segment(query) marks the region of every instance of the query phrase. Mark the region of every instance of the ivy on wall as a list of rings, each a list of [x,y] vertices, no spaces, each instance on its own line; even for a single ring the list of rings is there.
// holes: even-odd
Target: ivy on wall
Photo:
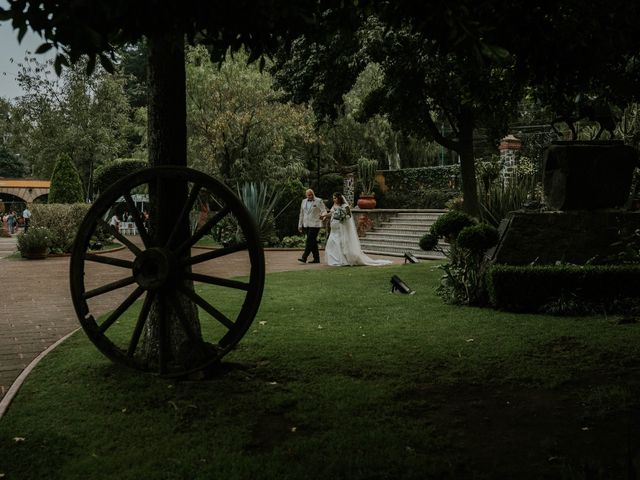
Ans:
[[[446,165],[448,166],[426,167],[387,171],[381,172],[384,176],[384,182],[387,189],[397,194],[402,193],[413,193],[426,190],[438,189],[449,190],[460,190],[460,170],[459,165]]]

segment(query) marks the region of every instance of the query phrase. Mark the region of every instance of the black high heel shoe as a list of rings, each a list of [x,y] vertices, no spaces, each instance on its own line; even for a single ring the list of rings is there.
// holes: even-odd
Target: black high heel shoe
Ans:
[[[420,260],[411,253],[409,252],[405,252],[404,255],[404,259],[405,259],[404,263],[406,264],[407,262],[412,263],[420,263]]]

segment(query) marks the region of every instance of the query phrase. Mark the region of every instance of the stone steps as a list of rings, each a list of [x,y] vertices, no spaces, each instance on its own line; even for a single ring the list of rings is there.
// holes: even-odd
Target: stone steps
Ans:
[[[398,256],[403,256],[405,252],[413,253],[417,258],[428,259],[445,259],[443,253],[435,251],[422,251],[419,246],[419,239],[428,232],[431,226],[447,210],[426,210],[422,212],[399,212],[387,222],[383,222],[376,228],[368,232],[360,239],[363,251],[369,254],[376,254]],[[441,247],[446,248],[446,244],[441,243]]]

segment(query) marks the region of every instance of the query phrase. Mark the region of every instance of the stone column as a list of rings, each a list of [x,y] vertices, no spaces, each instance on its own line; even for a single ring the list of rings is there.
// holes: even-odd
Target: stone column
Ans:
[[[515,171],[517,164],[517,152],[521,151],[522,145],[521,140],[510,134],[502,139],[499,145],[500,158],[502,165],[501,173],[500,173],[502,180],[506,183],[515,175]]]
[[[344,177],[343,190],[343,194],[346,200],[349,205],[354,206],[354,173],[347,173]]]

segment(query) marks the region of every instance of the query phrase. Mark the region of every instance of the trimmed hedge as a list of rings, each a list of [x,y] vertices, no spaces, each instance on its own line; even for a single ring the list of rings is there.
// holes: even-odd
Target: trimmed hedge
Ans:
[[[445,166],[414,168],[405,169],[390,171],[383,171],[385,183],[389,190],[396,193],[412,193],[417,191],[433,189],[450,190],[458,190],[460,183],[460,170],[459,165],[449,165]]]
[[[74,240],[80,224],[84,218],[91,205],[85,203],[63,204],[39,204],[33,203],[32,210],[31,226],[36,227],[45,227],[49,229],[51,233],[51,242],[50,249],[52,253],[67,253],[71,252]]]
[[[597,305],[609,311],[614,310],[617,300],[635,298],[640,290],[640,265],[559,265],[512,266],[499,264],[491,267],[487,273],[490,302],[495,308],[517,311],[539,312],[551,303],[569,294],[578,302],[585,302],[591,305]]]
[[[112,184],[129,174],[150,166],[148,162],[144,160],[130,159],[118,159],[107,164],[97,167],[94,173],[94,181],[93,179],[94,190],[99,193],[103,192]]]
[[[438,189],[434,188],[410,192],[397,192],[390,190],[383,194],[379,195],[378,208],[396,209],[410,209],[414,208],[433,209],[445,209],[451,200],[460,196],[460,192],[456,190],[446,189]]]
[[[83,188],[81,179],[77,169],[70,157],[65,154],[61,154],[55,165],[51,178],[50,190],[48,197],[48,202],[54,204],[71,204],[81,202],[84,200]]]

